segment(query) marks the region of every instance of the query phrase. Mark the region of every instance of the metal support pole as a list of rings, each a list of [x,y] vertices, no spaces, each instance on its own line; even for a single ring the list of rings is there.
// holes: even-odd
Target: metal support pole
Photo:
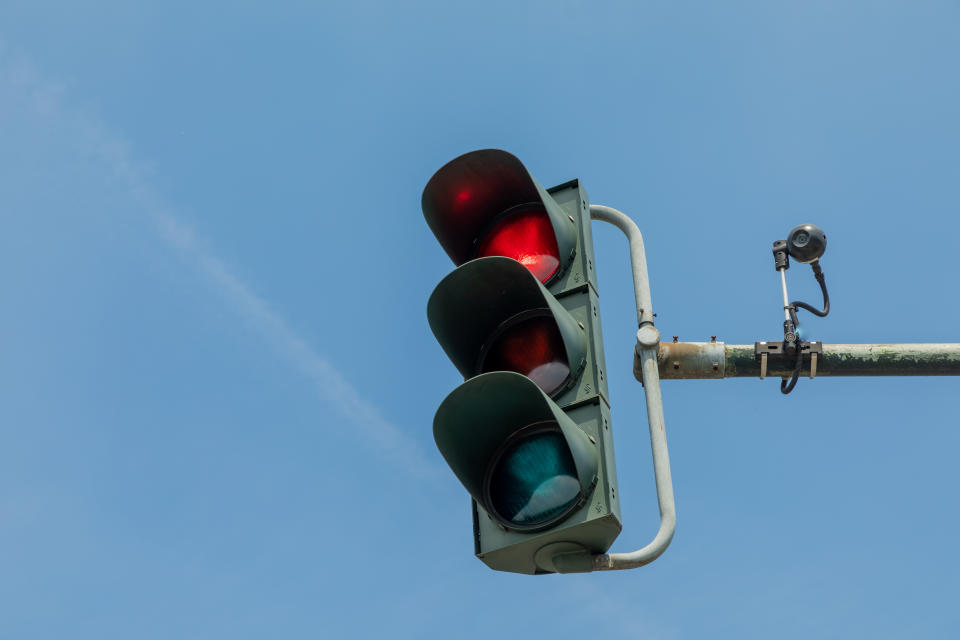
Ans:
[[[622,212],[605,206],[590,205],[591,218],[613,224],[623,231],[629,240],[639,327],[637,335],[637,356],[642,362],[641,367],[645,377],[644,387],[655,478],[660,515],[660,527],[654,539],[644,547],[634,552],[590,555],[586,553],[573,553],[554,556],[553,563],[559,573],[630,569],[648,564],[661,555],[669,545],[674,534],[676,522],[675,506],[657,366],[659,334],[653,325],[654,318],[642,236],[636,224]]]
[[[815,377],[865,376],[960,376],[960,343],[934,343],[925,344],[822,344],[822,353],[816,360]],[[761,362],[756,358],[755,345],[727,345],[721,342],[676,342],[660,344],[657,355],[659,379],[715,379],[735,377],[761,377]],[[779,377],[792,375],[795,360],[793,356],[781,357],[769,356],[764,376]],[[638,349],[635,355],[634,375],[641,380],[643,358]],[[810,376],[810,365],[805,363],[801,372],[801,376]]]
[[[785,274],[786,269],[780,269],[779,271],[781,278],[783,301],[785,320],[789,321],[791,319],[789,313],[789,308],[790,304],[789,299],[786,281]]]
[[[635,294],[638,322],[638,327],[647,324],[654,324],[654,318],[645,253],[645,249],[641,232],[633,220],[621,212],[613,208],[600,205],[591,205],[589,211],[592,219],[604,221],[617,226],[628,238]]]

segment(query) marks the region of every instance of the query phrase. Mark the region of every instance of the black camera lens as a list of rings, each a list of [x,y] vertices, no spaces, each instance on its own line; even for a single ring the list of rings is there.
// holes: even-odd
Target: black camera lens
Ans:
[[[793,259],[802,263],[811,263],[819,259],[824,254],[826,246],[826,236],[822,229],[812,224],[805,224],[794,228],[788,236],[787,241],[788,252]]]

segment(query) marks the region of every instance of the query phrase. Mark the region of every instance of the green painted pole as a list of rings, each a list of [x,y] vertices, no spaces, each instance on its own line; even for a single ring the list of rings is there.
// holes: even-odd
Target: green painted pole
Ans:
[[[931,344],[822,344],[822,354],[817,356],[815,377],[864,376],[960,376],[960,343],[935,343]],[[661,379],[716,379],[734,377],[761,377],[761,360],[755,355],[755,345],[728,345],[721,342],[661,342],[658,352],[658,365]],[[765,377],[783,377],[793,374],[794,356],[770,354],[767,358]],[[800,375],[810,377],[810,359],[806,359]]]

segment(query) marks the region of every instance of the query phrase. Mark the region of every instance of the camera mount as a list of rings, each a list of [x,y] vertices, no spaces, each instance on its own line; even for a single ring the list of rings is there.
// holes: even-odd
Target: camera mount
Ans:
[[[785,240],[778,240],[773,243],[773,253],[775,268],[780,273],[785,319],[783,325],[783,342],[756,342],[755,347],[755,357],[761,364],[761,378],[765,375],[767,360],[772,356],[783,358],[793,358],[795,363],[792,375],[781,379],[780,391],[787,395],[794,389],[804,362],[809,364],[812,379],[815,375],[817,355],[822,352],[819,342],[807,342],[800,340],[798,335],[799,323],[796,310],[803,309],[823,318],[829,313],[830,305],[824,274],[818,262],[826,250],[826,236],[822,229],[813,224],[806,224],[793,228]],[[815,278],[820,286],[824,301],[822,310],[800,301],[790,301],[786,281],[786,272],[790,265],[790,257],[801,263],[810,264]]]

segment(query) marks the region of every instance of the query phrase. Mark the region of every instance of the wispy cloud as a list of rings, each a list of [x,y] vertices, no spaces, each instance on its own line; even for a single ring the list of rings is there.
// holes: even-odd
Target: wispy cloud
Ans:
[[[103,172],[103,180],[113,188],[119,187],[130,199],[137,213],[152,225],[159,238],[196,269],[242,320],[268,342],[275,352],[313,382],[318,395],[350,422],[368,444],[415,476],[431,475],[437,471],[420,446],[396,425],[385,419],[371,402],[360,394],[332,363],[300,336],[278,313],[203,242],[152,187],[144,171],[133,158],[126,141],[103,123],[75,108],[69,108],[63,86],[41,76],[34,66],[10,54],[0,41],[0,115],[15,112],[18,118],[1,118],[0,129],[21,124],[25,117],[38,134],[56,129],[64,147],[85,149]]]

